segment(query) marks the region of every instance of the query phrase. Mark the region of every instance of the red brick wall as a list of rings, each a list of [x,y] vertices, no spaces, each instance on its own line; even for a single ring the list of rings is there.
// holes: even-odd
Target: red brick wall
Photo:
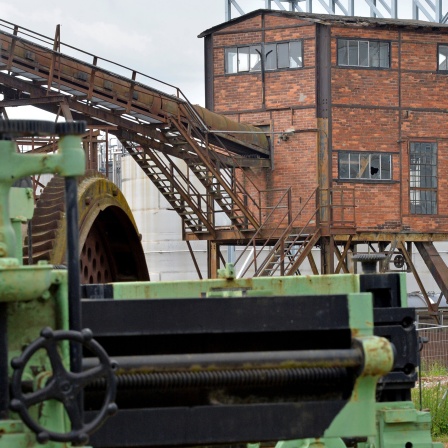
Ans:
[[[357,207],[356,213],[358,230],[374,230],[381,229],[394,231],[405,230],[413,232],[448,232],[448,205],[443,193],[448,185],[441,174],[448,169],[446,155],[447,145],[442,139],[447,138],[448,114],[436,111],[443,108],[443,97],[448,87],[448,76],[437,73],[437,43],[448,42],[448,35],[435,35],[405,31],[374,31],[333,27],[332,32],[332,77],[333,151],[344,150],[376,152],[381,151],[392,153],[393,177],[394,183],[355,183],[338,181],[337,153],[333,155],[333,178],[338,185],[356,185]],[[439,176],[438,215],[410,215],[409,186],[409,142],[424,138],[430,141],[438,141],[438,170]],[[391,68],[386,70],[353,68],[339,68],[336,64],[336,37],[346,37],[389,40],[391,44]]]
[[[380,106],[386,106],[396,107],[398,104],[399,93],[398,88],[398,72],[385,70],[341,68],[334,66],[332,73],[332,103],[336,105],[344,104],[351,105],[355,104],[358,105],[379,107]]]
[[[214,103],[216,112],[223,113],[239,121],[257,124],[272,124],[272,131],[279,132],[292,128],[299,130],[316,128],[315,105],[315,25],[295,19],[286,20],[282,18],[266,16],[263,31],[256,30],[262,24],[261,15],[248,23],[244,22],[218,32],[213,36],[214,52]],[[298,211],[303,203],[309,196],[317,184],[316,132],[294,134],[286,141],[278,140],[278,135],[274,135],[274,170],[266,169],[256,171],[247,169],[245,174],[250,177],[264,177],[255,181],[264,190],[271,190],[270,194],[263,190],[262,197],[263,206],[270,207],[275,206],[286,189],[292,187],[294,210]],[[224,49],[229,46],[261,43],[264,33],[264,42],[270,42],[303,39],[304,68],[274,71],[266,71],[265,76],[265,108],[262,107],[262,94],[261,73],[237,74],[225,75],[224,70]],[[274,29],[280,25],[282,29]]]

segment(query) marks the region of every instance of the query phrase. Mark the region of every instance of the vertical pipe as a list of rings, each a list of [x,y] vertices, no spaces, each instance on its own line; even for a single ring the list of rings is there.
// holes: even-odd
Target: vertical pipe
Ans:
[[[318,158],[318,182],[319,208],[317,218],[317,223],[322,233],[321,242],[321,274],[329,274],[334,272],[333,248],[329,224],[330,198],[332,167],[332,151],[331,147],[332,133],[331,106],[331,32],[329,28],[318,24],[316,26],[316,112],[318,132],[317,152]]]
[[[205,91],[205,107],[211,111],[214,111],[214,69],[213,34],[204,38],[204,69]]]
[[[75,177],[67,177],[65,180],[66,221],[67,231],[67,257],[68,279],[69,324],[70,330],[80,331],[82,327],[81,318],[80,283],[79,256],[78,214],[77,201],[77,181]],[[80,344],[71,344],[70,353],[72,371],[77,372],[81,371],[82,352]]]
[[[261,106],[263,110],[264,110],[266,106],[265,103],[265,59],[264,52],[265,54],[264,46],[264,42],[262,42],[261,47],[261,52],[257,49],[254,50],[259,54],[261,66],[261,77],[262,91]]]
[[[403,120],[402,97],[402,33],[400,30],[398,33],[398,140],[398,148],[399,152],[398,156],[399,160],[399,167],[403,166],[403,158],[407,156],[404,152],[402,137]],[[400,170],[399,179],[399,191],[400,189],[399,208],[400,224],[403,225],[403,216],[404,212],[403,208],[405,199],[404,196],[404,170]],[[410,196],[409,192],[407,191],[406,203],[408,203]],[[390,170],[393,167],[389,166]],[[407,149],[407,144],[405,149]]]
[[[291,186],[288,190],[287,198],[288,216],[288,225],[291,224],[292,220],[292,193]]]
[[[106,178],[109,179],[109,163],[108,165],[109,159],[109,155],[108,136],[108,131],[106,131],[106,136],[105,157],[106,161],[105,159],[106,166],[105,167]]]
[[[280,275],[283,277],[285,274],[285,262],[284,264],[285,256],[285,242],[284,238],[281,239],[280,252],[280,258],[281,256],[280,263]]]
[[[79,241],[78,218],[77,195],[77,181],[76,177],[65,177],[65,184],[66,219],[67,239],[67,258],[68,280],[68,296],[69,326],[70,330],[81,331],[82,327],[81,316],[81,302],[79,256]],[[82,345],[73,341],[70,345],[70,364],[72,372],[77,373],[82,372]],[[80,411],[82,420],[84,401],[82,391],[77,398],[78,407]]]

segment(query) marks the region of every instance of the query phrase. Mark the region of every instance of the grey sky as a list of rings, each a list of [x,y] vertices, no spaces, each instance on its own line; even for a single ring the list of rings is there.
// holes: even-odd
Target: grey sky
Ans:
[[[204,104],[203,40],[196,37],[199,33],[224,21],[224,0],[78,0],[74,2],[55,0],[40,0],[37,8],[35,0],[21,0],[16,2],[0,1],[0,18],[48,36],[54,36],[56,24],[61,24],[61,41],[101,57],[108,59],[180,87],[192,103]],[[237,0],[245,12],[264,7],[265,0]],[[399,0],[400,15],[410,17],[410,0]],[[365,8],[363,0],[356,0],[356,11],[359,15]],[[316,7],[314,12],[323,12],[322,7]],[[91,58],[85,55],[84,59],[91,62]]]

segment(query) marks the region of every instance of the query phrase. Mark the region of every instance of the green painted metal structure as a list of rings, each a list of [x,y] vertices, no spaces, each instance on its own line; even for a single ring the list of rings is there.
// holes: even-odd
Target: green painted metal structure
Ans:
[[[67,272],[55,269],[44,263],[33,266],[22,266],[20,245],[21,233],[20,224],[31,217],[33,205],[29,190],[11,189],[13,182],[23,176],[41,173],[56,173],[70,177],[82,175],[84,167],[84,157],[78,136],[61,136],[58,155],[34,155],[18,154],[12,140],[0,141],[2,160],[0,167],[0,344],[0,448],[28,448],[40,446],[37,439],[47,448],[67,447],[76,441],[78,445],[88,443],[84,433],[67,440],[61,440],[72,431],[70,422],[76,412],[62,400],[50,399],[44,393],[40,398],[39,391],[49,390],[59,368],[69,373],[65,376],[80,381],[82,373],[70,373],[69,337],[62,338],[57,345],[60,361],[55,362],[53,349],[38,350],[24,363],[23,352],[30,349],[41,334],[41,343],[45,344],[46,333],[41,330],[50,327],[56,330],[69,330],[69,286]],[[236,279],[232,265],[228,265],[215,280],[157,283],[117,283],[110,285],[114,301],[187,299],[208,300],[226,298],[230,301],[250,301],[256,297],[269,297],[310,296],[311,302],[316,296],[345,295],[348,304],[349,322],[353,347],[361,353],[363,360],[347,403],[317,439],[278,441],[277,448],[337,448],[346,446],[343,439],[356,438],[359,448],[385,448],[438,447],[430,439],[430,414],[415,410],[411,402],[376,403],[376,389],[379,378],[391,371],[394,365],[394,348],[388,340],[374,335],[374,315],[371,292],[361,292],[360,275],[335,275],[321,276]],[[34,398],[24,405],[15,397],[8,394],[17,387]],[[37,434],[21,420],[22,411],[42,429]],[[406,305],[405,279],[403,275],[399,279],[402,306]],[[324,367],[332,361],[326,359],[309,363],[308,367]],[[84,429],[79,417],[75,415],[75,430]],[[319,320],[319,316],[307,316],[305,309],[302,318]],[[16,370],[21,371],[21,384],[17,385]],[[294,361],[296,367],[304,367],[304,362]],[[291,368],[292,362],[279,368]],[[190,370],[203,369],[195,365]],[[59,387],[73,387],[68,383]],[[209,366],[203,370],[217,369]],[[114,411],[113,406],[105,412]],[[300,316],[291,316],[292,321]]]

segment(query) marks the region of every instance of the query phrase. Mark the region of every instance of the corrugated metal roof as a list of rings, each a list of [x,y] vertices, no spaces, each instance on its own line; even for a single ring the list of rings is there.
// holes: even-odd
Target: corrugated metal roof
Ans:
[[[214,33],[232,25],[239,23],[261,14],[280,16],[290,18],[294,18],[320,24],[353,27],[393,27],[433,31],[435,30],[448,33],[448,25],[439,23],[416,20],[379,18],[335,15],[307,13],[301,12],[281,11],[265,9],[259,9],[206,30],[197,37],[201,38]]]

